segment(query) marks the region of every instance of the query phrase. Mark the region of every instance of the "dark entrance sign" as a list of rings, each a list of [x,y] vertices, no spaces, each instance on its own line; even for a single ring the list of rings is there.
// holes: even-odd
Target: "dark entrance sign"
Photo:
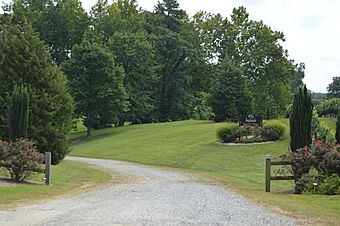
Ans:
[[[262,116],[257,116],[253,114],[251,114],[244,117],[241,117],[239,121],[239,126],[257,126],[261,127],[262,125]]]

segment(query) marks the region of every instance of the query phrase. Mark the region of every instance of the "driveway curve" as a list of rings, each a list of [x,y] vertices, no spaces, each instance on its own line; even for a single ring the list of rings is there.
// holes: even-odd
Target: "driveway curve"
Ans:
[[[101,160],[84,158],[68,157],[68,159],[95,165],[111,171],[121,173],[136,179],[124,184],[113,185],[102,189],[37,205],[20,207],[13,211],[0,211],[0,225],[121,225],[296,225],[292,219],[272,213],[265,209],[254,204],[218,185],[202,181],[197,177],[192,175],[160,168],[109,160]]]

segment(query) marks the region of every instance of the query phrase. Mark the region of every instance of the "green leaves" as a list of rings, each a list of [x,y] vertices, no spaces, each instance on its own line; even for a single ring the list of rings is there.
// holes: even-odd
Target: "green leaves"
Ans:
[[[0,96],[5,98],[0,98],[0,124],[1,128],[0,133],[0,138],[8,138],[9,134],[9,129],[7,125],[8,115],[4,114],[8,110],[4,108],[9,105],[10,101],[9,97],[13,90],[14,84],[21,84],[28,88],[30,92],[30,111],[27,136],[35,140],[39,151],[43,152],[48,151],[52,152],[52,161],[54,164],[63,159],[66,153],[65,140],[65,134],[71,129],[72,99],[67,90],[65,76],[56,65],[52,64],[50,55],[47,48],[42,41],[39,40],[37,33],[34,32],[31,26],[26,24],[21,25],[7,24],[2,26],[2,31],[0,34],[0,47],[2,50],[0,53]]]
[[[210,101],[213,111],[215,115],[215,121],[221,121],[228,120],[237,121],[240,116],[249,114],[252,112],[253,102],[253,97],[250,92],[249,88],[247,78],[243,76],[242,71],[234,65],[228,60],[225,60],[222,64],[217,74],[216,79],[212,86],[211,92]]]
[[[118,117],[126,111],[128,106],[126,93],[123,84],[125,74],[122,68],[116,65],[113,55],[108,50],[98,43],[92,42],[85,39],[79,45],[75,45],[72,50],[72,56],[67,62],[63,64],[63,69],[68,76],[70,85],[71,92],[76,103],[76,107],[75,112],[77,116],[85,118],[84,123],[87,127],[89,137],[95,124],[112,124],[116,121]]]

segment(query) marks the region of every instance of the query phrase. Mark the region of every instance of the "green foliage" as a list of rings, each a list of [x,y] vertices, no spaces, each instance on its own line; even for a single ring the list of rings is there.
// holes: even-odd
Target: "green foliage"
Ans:
[[[291,136],[290,146],[292,151],[295,152],[296,150],[305,146],[310,146],[312,142],[311,129],[313,106],[311,101],[311,97],[305,85],[303,88],[299,87],[299,92],[295,94],[293,104],[292,111],[290,117],[290,138]]]
[[[332,99],[327,99],[319,102],[318,104],[317,102],[316,108],[319,116],[325,116],[332,117],[336,117],[337,114],[340,109],[340,99],[338,98],[330,98]]]
[[[12,22],[16,24],[30,23],[39,34],[40,39],[42,40],[50,47],[52,58],[59,64],[63,61],[69,58],[70,51],[73,45],[79,43],[82,39],[84,33],[90,24],[88,17],[79,0],[60,0],[56,1],[52,0],[16,0],[13,4],[12,11],[7,12],[11,17]]]
[[[295,152],[290,152],[290,158],[293,162],[293,170],[295,178],[296,187],[295,188],[297,193],[302,193],[306,187],[312,180],[314,184],[314,180],[310,174],[310,169],[313,168],[317,170],[318,174],[321,178],[318,178],[319,182],[316,183],[320,185],[320,181],[324,179],[322,177],[329,177],[336,173],[340,177],[340,150],[338,146],[334,143],[327,141],[318,140],[314,142],[310,148],[306,146],[301,149],[299,149]],[[307,187],[311,188],[311,186],[307,186]]]
[[[340,113],[337,114],[336,128],[335,139],[338,145],[339,143],[340,145]]]
[[[254,109],[256,113],[266,118],[273,118],[283,116],[287,108],[291,101],[291,88],[296,86],[301,83],[301,77],[303,77],[302,68],[289,60],[286,52],[280,44],[284,39],[283,33],[275,31],[261,21],[254,21],[249,19],[249,14],[244,7],[234,8],[230,19],[221,17],[221,15],[213,15],[206,13],[199,12],[194,17],[194,22],[196,27],[200,32],[203,47],[207,58],[212,61],[216,61],[216,55],[218,58],[218,63],[222,63],[225,58],[233,59],[233,63],[242,69],[244,75],[251,83],[250,88],[254,98]]]
[[[195,106],[193,110],[192,115],[193,119],[200,120],[211,120],[214,118],[214,114],[212,109],[209,105],[208,103],[209,99],[209,94],[204,92],[201,92],[198,98],[196,98],[196,103],[193,105]]]
[[[222,127],[217,130],[217,137],[221,140],[226,143],[233,142],[234,142],[236,138],[235,133],[238,129],[240,127],[236,124],[228,124]]]
[[[15,141],[8,142],[0,140],[0,167],[5,167],[10,174],[11,178],[17,182],[21,182],[25,180],[30,178],[34,170],[41,170],[40,165],[43,161],[43,155],[36,149],[35,145],[32,141],[23,139],[18,139]]]
[[[119,115],[123,114],[126,110],[128,105],[125,89],[123,85],[123,81],[125,76],[123,68],[116,65],[114,59],[114,57],[109,51],[99,44],[93,41],[85,39],[80,44],[73,47],[71,58],[63,64],[63,70],[68,76],[70,83],[70,90],[76,103],[76,107],[75,112],[78,117],[84,117],[84,123],[87,127],[88,136],[91,136],[91,131],[96,123],[101,122],[101,124],[111,124],[117,122]]]
[[[323,120],[322,122],[318,116],[317,112],[314,108],[313,112],[311,129],[313,140],[324,140],[333,141],[334,139],[334,135],[331,130]]]
[[[326,176],[321,176],[305,175],[301,178],[299,182],[301,187],[301,190],[308,193],[326,195],[339,195],[340,193],[340,176],[336,174],[333,174],[333,175],[325,177]]]
[[[286,128],[282,123],[278,122],[271,122],[265,127],[261,128],[263,127],[243,126],[240,127],[236,124],[229,124],[225,126],[218,129],[217,132],[217,137],[224,142],[227,143],[235,142],[236,143],[256,143],[270,141],[274,141],[280,139],[284,135]]]
[[[325,195],[336,195],[336,194],[340,195],[340,176],[336,174],[334,174],[324,179],[323,183],[319,186],[319,193]]]
[[[9,107],[9,135],[10,139],[14,141],[18,138],[26,138],[27,136],[28,123],[29,113],[29,95],[28,91],[25,87],[21,86],[14,86],[13,91],[11,98],[11,104]]]
[[[59,68],[51,62],[51,58],[48,49],[33,30],[31,26],[26,24],[19,25],[7,24],[3,24],[0,33],[0,81],[0,139],[9,139],[8,117],[5,113],[8,111],[7,106],[10,106],[10,97],[13,92],[13,88],[15,84],[21,84],[29,89],[30,95],[30,110],[28,126],[27,137],[33,139],[36,143],[37,147],[40,152],[51,152],[53,165],[62,160],[67,152],[65,142],[65,136],[71,128],[72,105],[72,99],[67,89],[67,81],[64,75]]]
[[[241,115],[245,115],[252,111],[252,96],[249,90],[248,85],[248,81],[242,74],[241,70],[226,60],[222,65],[219,70],[211,90],[211,95],[209,101],[215,115],[214,121],[221,121],[228,120],[237,121]]]
[[[263,126],[264,129],[270,129],[277,132],[278,136],[282,138],[285,134],[288,129],[287,126],[279,121],[273,120],[269,120],[271,121],[266,121]]]
[[[327,94],[328,98],[340,98],[340,77],[333,77],[333,79],[332,83],[329,84],[327,88],[328,93]]]

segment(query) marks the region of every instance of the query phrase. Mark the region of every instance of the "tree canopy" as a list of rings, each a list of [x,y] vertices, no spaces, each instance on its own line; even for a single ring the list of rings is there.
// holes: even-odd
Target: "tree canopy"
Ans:
[[[2,56],[8,51],[20,60],[12,62],[3,61],[0,75],[10,76],[14,71],[6,69],[16,62],[23,62],[15,71],[22,80],[35,72],[36,79],[29,82],[42,89],[66,89],[64,98],[68,99],[66,85],[74,98],[75,110],[74,118],[82,118],[90,133],[93,128],[124,125],[124,123],[147,123],[189,119],[196,118],[200,119],[233,120],[244,114],[257,114],[269,119],[285,116],[292,101],[293,94],[303,83],[305,65],[296,63],[289,58],[288,51],[281,46],[285,39],[284,34],[271,28],[262,21],[251,20],[245,7],[234,8],[229,17],[198,11],[192,18],[181,8],[177,0],[162,0],[157,3],[152,12],[140,9],[136,0],[98,0],[89,13],[85,11],[79,0],[16,0],[4,6],[4,10],[0,17],[0,30],[7,30],[2,33],[3,39],[8,39],[10,30],[22,26],[30,27],[35,40],[32,44],[19,35],[17,47],[3,51]],[[24,54],[26,49],[31,50],[37,41],[43,46],[41,40],[46,44],[45,53],[37,59]],[[0,101],[5,101],[12,91],[13,81],[2,83],[3,89]],[[40,82],[48,74],[60,79],[51,86]],[[60,71],[59,65],[67,75],[67,81]],[[43,68],[48,68],[48,73],[40,72]],[[329,90],[333,92],[333,84]],[[65,126],[64,132],[70,127]],[[6,128],[2,122],[1,128]],[[0,121],[6,120],[1,116]]]

